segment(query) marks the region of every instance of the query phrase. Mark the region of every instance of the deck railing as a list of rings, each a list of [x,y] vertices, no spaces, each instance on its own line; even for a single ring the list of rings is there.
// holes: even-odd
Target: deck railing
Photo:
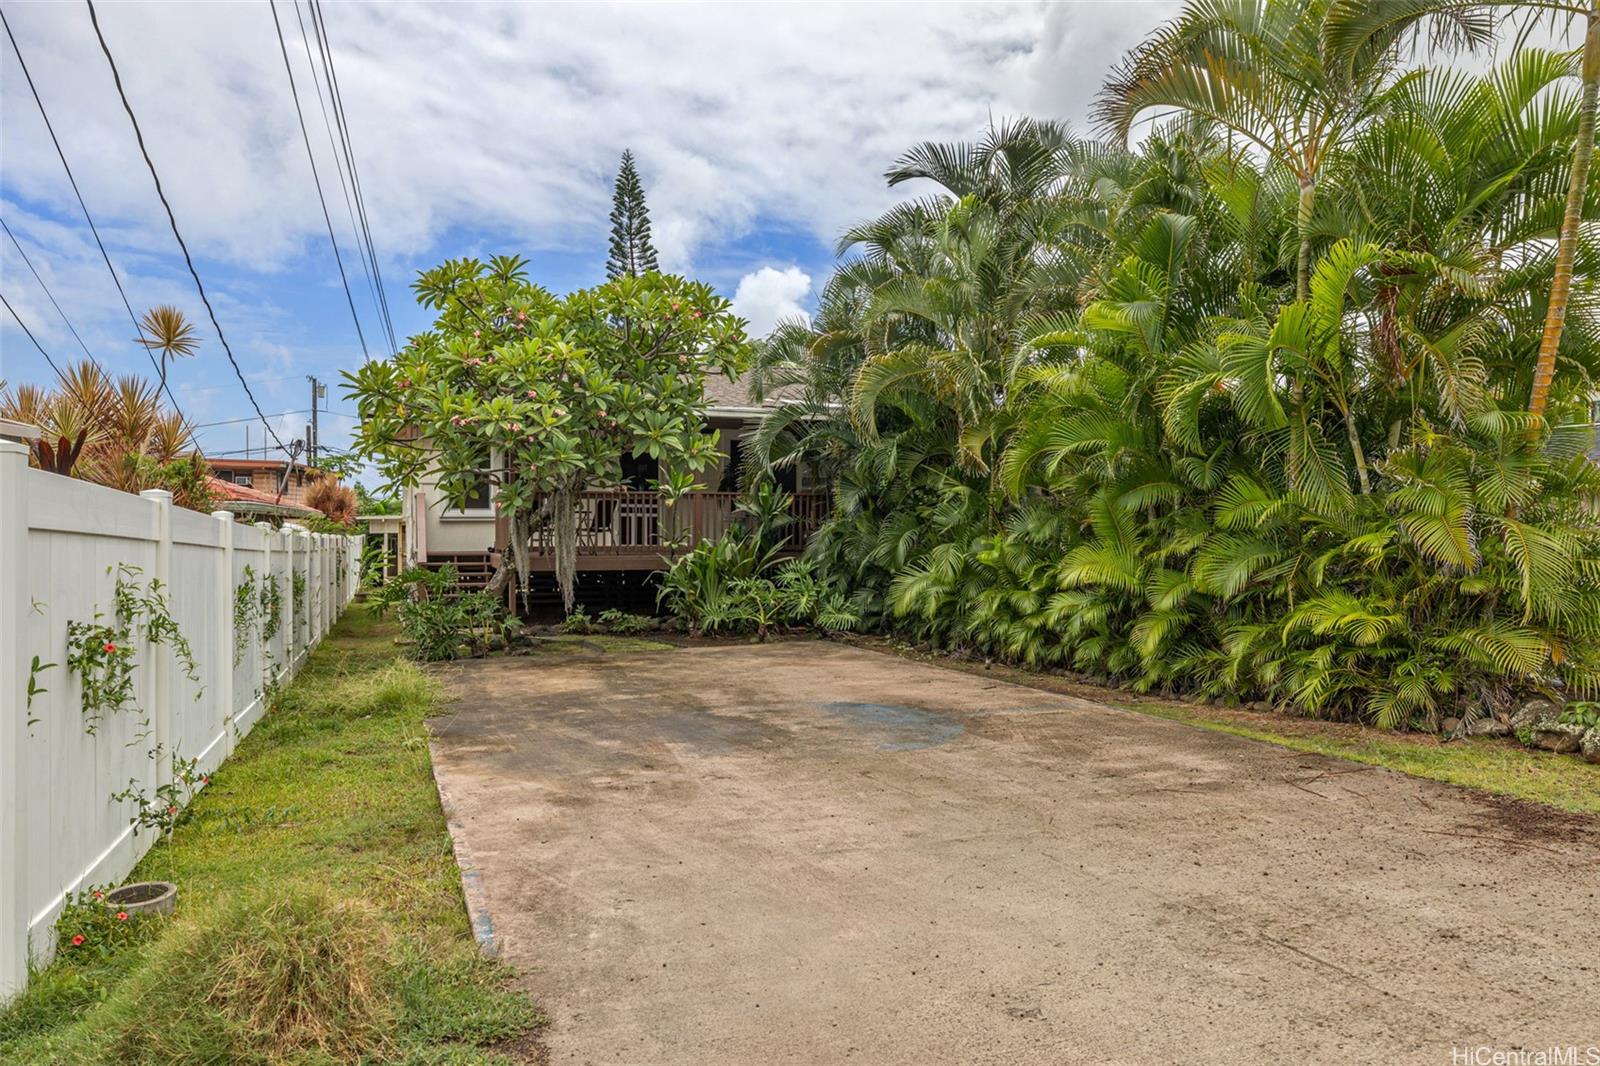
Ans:
[[[736,511],[740,493],[700,491],[690,492],[669,506],[656,491],[618,490],[579,493],[578,505],[578,556],[666,556],[724,536],[743,517]],[[798,552],[829,514],[831,500],[826,493],[803,492],[791,494],[789,525],[784,530],[787,552]],[[537,556],[553,555],[554,549],[548,527],[535,532],[532,549]]]

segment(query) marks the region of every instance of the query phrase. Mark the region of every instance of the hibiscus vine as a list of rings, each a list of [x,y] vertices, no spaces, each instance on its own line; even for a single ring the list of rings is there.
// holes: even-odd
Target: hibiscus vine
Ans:
[[[296,634],[297,638],[302,634],[306,627],[307,614],[306,591],[306,581],[303,574],[297,572],[292,575],[292,595],[295,618]]]
[[[185,669],[186,676],[197,685],[196,700],[203,694],[199,668],[189,643],[170,612],[162,581],[153,578],[147,586],[140,583],[141,569],[126,563],[107,568],[107,573],[116,573],[113,614],[109,617],[97,610],[91,621],[69,621],[67,625],[68,670],[80,678],[86,732],[93,736],[107,714],[133,706],[135,696],[133,674],[135,668],[134,641],[136,633],[151,644],[171,647]]]
[[[281,625],[281,615],[282,597],[280,581],[276,576],[271,574],[262,576],[257,603],[262,629],[262,640],[269,644],[276,637]]]
[[[260,601],[255,585],[255,570],[247,564],[244,568],[244,580],[234,588],[232,615],[234,639],[233,664],[236,668],[240,664],[251,633],[256,627],[260,613]]]

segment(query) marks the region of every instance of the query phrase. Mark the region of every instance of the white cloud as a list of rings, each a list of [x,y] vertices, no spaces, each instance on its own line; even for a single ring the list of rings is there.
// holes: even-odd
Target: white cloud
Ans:
[[[811,292],[811,277],[794,265],[781,270],[767,266],[742,276],[732,301],[734,313],[748,320],[751,336],[766,336],[780,319],[801,318],[809,322],[809,315],[801,301]]]
[[[504,248],[538,250],[593,243],[610,203],[606,179],[623,147],[633,148],[644,176],[665,268],[686,269],[707,244],[737,239],[765,220],[798,227],[829,241],[846,225],[915,190],[886,191],[880,174],[897,155],[919,140],[969,138],[990,118],[1037,108],[1081,122],[1092,89],[1118,52],[1169,13],[1167,5],[1042,4],[749,6],[649,5],[389,5],[348,3],[327,8],[328,27],[376,244],[390,263],[431,252],[448,229],[481,229],[504,234]],[[101,20],[180,222],[196,250],[261,272],[282,269],[310,242],[326,239],[267,6],[142,4],[105,7]],[[11,21],[90,203],[127,246],[165,253],[171,242],[82,7],[38,5],[19,9]],[[74,206],[29,94],[10,91],[2,101],[7,188],[66,212]],[[279,7],[335,225],[348,242],[349,224],[293,9]],[[22,79],[7,55],[6,83]]]

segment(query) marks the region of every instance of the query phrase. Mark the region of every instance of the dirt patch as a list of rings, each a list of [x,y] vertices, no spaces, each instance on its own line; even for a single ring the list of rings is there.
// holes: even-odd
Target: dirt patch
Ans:
[[[1457,788],[1110,707],[1074,692],[1011,684],[989,671],[955,672],[825,641],[713,647],[568,662],[505,659],[464,664],[454,675],[459,702],[434,727],[434,769],[452,799],[452,826],[479,874],[502,954],[553,1021],[543,1034],[551,1063],[1010,1063],[1371,1061],[1440,1064],[1457,1046],[1540,1047],[1581,1043],[1599,1031],[1591,944],[1600,905],[1578,872],[1600,868],[1600,835],[1575,822],[1555,836],[1485,819],[1486,801]]]

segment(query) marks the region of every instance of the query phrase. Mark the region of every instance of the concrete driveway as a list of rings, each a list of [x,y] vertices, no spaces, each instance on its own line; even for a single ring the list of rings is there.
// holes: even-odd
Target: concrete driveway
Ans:
[[[435,726],[434,763],[478,922],[552,1020],[545,1040],[552,1064],[1413,1062],[1450,1066],[1452,1047],[1532,1048],[1600,1044],[1600,833],[1593,821],[1550,814],[1548,832],[1528,830],[1525,810],[1431,782],[1298,753],[1105,706],[822,641],[566,659],[502,659],[466,664],[455,677],[459,700]]]

